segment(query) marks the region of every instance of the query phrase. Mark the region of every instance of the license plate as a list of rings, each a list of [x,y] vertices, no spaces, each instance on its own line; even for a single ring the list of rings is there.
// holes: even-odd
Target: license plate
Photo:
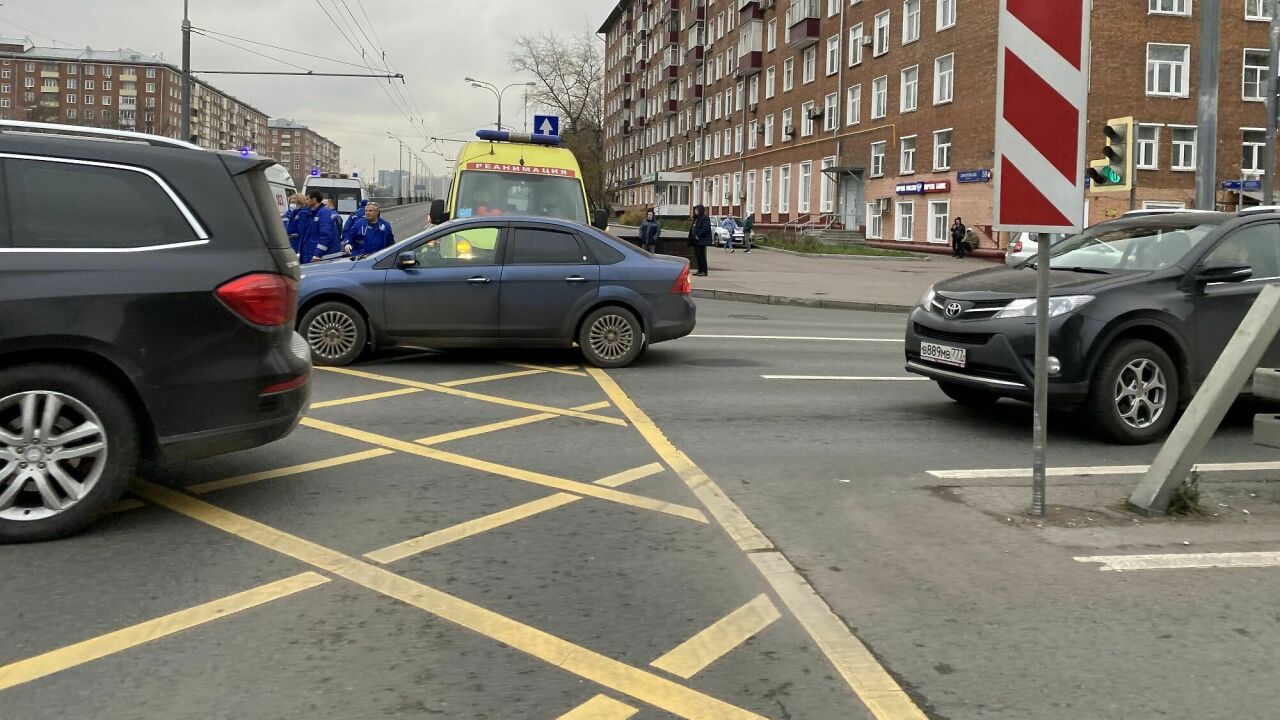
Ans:
[[[920,348],[921,359],[958,367],[965,367],[967,350],[963,348],[959,348],[923,342]]]

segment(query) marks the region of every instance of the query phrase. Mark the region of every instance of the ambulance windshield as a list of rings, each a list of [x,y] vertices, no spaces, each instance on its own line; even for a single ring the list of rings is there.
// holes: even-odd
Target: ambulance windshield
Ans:
[[[461,173],[456,204],[456,218],[493,215],[527,215],[560,218],[586,224],[587,218],[582,186],[576,178],[529,172],[501,172],[468,170]]]

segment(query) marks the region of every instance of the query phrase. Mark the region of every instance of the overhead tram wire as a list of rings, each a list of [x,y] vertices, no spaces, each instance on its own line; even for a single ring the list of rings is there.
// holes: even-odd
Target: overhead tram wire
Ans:
[[[201,27],[193,27],[191,31],[207,35],[210,34],[277,50],[293,54],[373,71],[381,73],[383,69],[366,64],[356,63],[335,59],[298,50],[283,47],[264,42],[241,37]]]
[[[308,72],[312,72],[311,68],[304,67],[245,47],[201,32],[197,32],[193,28],[192,33],[206,38],[235,48],[263,58]]]
[[[359,43],[361,57],[368,62],[365,44],[371,45],[369,49],[374,57],[375,62],[380,62],[387,74],[397,74],[387,57],[386,48],[381,46],[380,41],[376,42],[370,37],[346,0],[330,0],[334,5],[334,12],[351,33],[350,37],[354,37],[357,32],[365,41]],[[403,104],[418,121],[425,126],[425,121],[421,109],[407,84],[402,88],[393,84],[392,88]],[[376,31],[362,5],[361,10],[370,31],[376,36]],[[422,134],[425,141],[427,132]],[[342,9],[347,14],[344,18]],[[342,10],[338,9],[340,3]]]

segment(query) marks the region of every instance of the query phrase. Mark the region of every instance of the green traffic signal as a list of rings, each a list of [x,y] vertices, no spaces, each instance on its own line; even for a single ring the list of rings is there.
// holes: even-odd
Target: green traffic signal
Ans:
[[[1101,168],[1100,173],[1107,184],[1119,184],[1122,180],[1120,173],[1110,166]]]

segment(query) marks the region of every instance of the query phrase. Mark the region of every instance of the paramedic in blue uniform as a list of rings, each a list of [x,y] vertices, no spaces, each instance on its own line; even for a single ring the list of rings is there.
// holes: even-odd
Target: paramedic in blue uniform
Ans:
[[[391,224],[380,217],[380,211],[376,203],[368,203],[364,210],[364,217],[360,218],[348,229],[344,242],[344,253],[350,255],[367,255],[377,252],[394,244],[395,240]]]

